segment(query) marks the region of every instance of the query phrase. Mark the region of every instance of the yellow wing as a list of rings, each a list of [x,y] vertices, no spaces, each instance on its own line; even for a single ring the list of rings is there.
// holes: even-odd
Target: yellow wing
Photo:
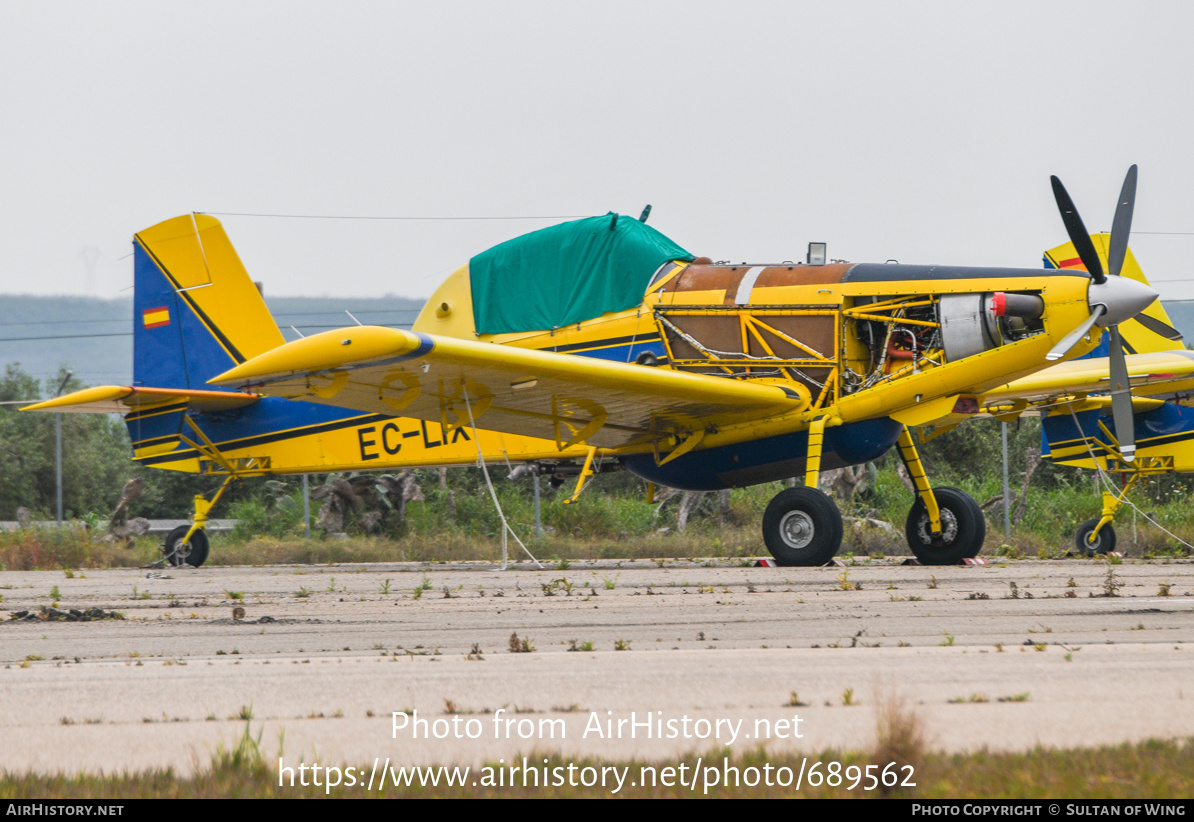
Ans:
[[[664,433],[691,432],[803,409],[808,400],[791,388],[669,370],[378,327],[361,326],[310,336],[265,353],[215,378],[212,383],[252,389],[270,395],[314,401],[352,409],[438,421],[449,427],[469,423],[469,412],[479,428],[551,439],[562,449],[582,442],[607,449],[649,441]]]
[[[1108,357],[1076,360],[1060,364],[1015,381],[985,394],[980,401],[984,411],[997,416],[1028,410],[1029,406],[1042,406],[1084,398],[1089,395],[1109,391],[1110,370]],[[1170,397],[1194,389],[1194,351],[1175,350],[1169,351],[1127,355],[1125,359],[1135,402],[1148,407],[1155,407],[1159,398]]]

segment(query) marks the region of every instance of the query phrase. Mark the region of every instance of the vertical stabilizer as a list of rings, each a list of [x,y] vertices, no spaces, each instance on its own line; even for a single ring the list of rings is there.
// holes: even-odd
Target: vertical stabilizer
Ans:
[[[162,222],[134,235],[135,278],[134,315],[134,386],[211,389],[206,380],[246,360],[284,343],[283,337],[218,220],[207,215],[187,215]]]

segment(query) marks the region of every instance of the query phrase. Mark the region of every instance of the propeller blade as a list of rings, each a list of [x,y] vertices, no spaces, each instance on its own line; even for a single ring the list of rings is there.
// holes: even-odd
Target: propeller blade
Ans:
[[[1134,163],[1128,171],[1120,195],[1112,227],[1108,257],[1108,273],[1113,276],[1120,276],[1127,249],[1134,207],[1137,177],[1137,167]]]
[[[1174,341],[1183,341],[1183,335],[1173,327],[1160,320],[1157,320],[1142,313],[1137,315],[1134,319],[1147,329],[1167,339]]]
[[[1109,333],[1110,391],[1115,432],[1121,456],[1125,462],[1133,462],[1136,448],[1135,442],[1131,387],[1120,335],[1117,326],[1110,326]]]
[[[1104,305],[1096,305],[1088,318],[1080,325],[1068,334],[1051,349],[1046,355],[1047,361],[1056,361],[1063,357],[1084,337],[1107,310]]]
[[[1069,195],[1058,177],[1050,176],[1056,202],[1069,237],[1092,279],[1096,283],[1101,284],[1106,280],[1100,260],[1088,233]]]

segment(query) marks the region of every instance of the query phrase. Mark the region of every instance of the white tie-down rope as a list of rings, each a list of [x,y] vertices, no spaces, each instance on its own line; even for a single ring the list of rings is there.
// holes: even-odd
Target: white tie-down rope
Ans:
[[[502,559],[501,570],[506,570],[508,566],[507,532],[513,537],[527,555],[536,565],[540,569],[545,568],[531,553],[522,542],[509,524],[500,505],[488,472],[468,397],[468,388],[462,384],[462,390],[471,426],[473,430],[473,437],[478,453],[478,463],[482,470],[492,499],[503,526],[502,535]]]
[[[1194,549],[1194,545],[1180,538],[1143,512],[1139,507],[1126,496],[1122,495],[1115,485],[1114,481],[1100,464],[1095,456],[1088,439],[1071,405],[1070,413],[1079,431],[1096,471],[1096,475],[1104,483],[1109,491],[1118,497],[1122,496],[1122,504],[1127,504],[1134,511],[1133,532],[1133,542],[1136,543],[1135,526],[1135,514],[1139,515],[1178,542],[1190,549]]]

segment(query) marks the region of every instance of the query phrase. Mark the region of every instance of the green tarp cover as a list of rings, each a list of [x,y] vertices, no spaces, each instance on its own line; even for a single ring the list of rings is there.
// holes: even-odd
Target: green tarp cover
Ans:
[[[530,233],[498,245],[470,259],[469,268],[475,322],[478,333],[489,334],[546,330],[639,305],[652,275],[664,263],[671,260],[691,261],[694,257],[658,231],[635,219],[611,214],[565,223]]]

